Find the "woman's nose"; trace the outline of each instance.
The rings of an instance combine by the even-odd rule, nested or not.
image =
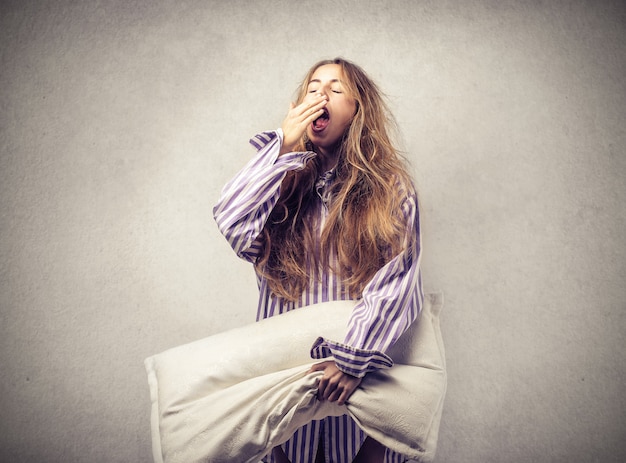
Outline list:
[[[324,96],[328,97],[329,92],[329,88],[327,85],[323,85],[318,89],[318,93]]]
[[[312,95],[317,98],[322,97],[326,100],[329,100],[328,91],[324,89],[319,89],[314,93]]]

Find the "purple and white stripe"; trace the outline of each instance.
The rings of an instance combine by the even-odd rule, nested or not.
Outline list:
[[[371,371],[392,366],[393,362],[385,353],[418,316],[422,308],[423,294],[420,267],[421,246],[417,198],[411,186],[403,185],[408,191],[401,212],[406,222],[405,250],[380,269],[366,286],[352,313],[344,339],[340,341],[319,338],[311,348],[311,357],[317,359],[332,357],[342,371],[360,377]],[[219,228],[239,257],[253,263],[260,250],[258,238],[279,196],[281,183],[288,171],[302,169],[315,154],[310,152],[288,153],[278,157],[282,139],[282,131],[262,132],[249,141],[259,152],[223,189],[221,196],[213,212]],[[310,423],[297,431],[283,447],[292,463],[306,463],[314,461],[320,435],[324,437],[326,461],[345,463],[352,461],[366,436],[348,416],[344,415]],[[269,317],[307,305],[335,300],[354,299],[337,275],[329,272],[312,281],[308,289],[295,303],[284,300],[271,294],[267,281],[258,274],[259,296],[257,320]],[[327,176],[319,181],[320,205],[311,219],[319,224],[316,229],[321,231],[327,212],[322,200],[333,176]],[[400,463],[407,459],[401,455],[387,450],[385,463]],[[266,461],[274,463],[270,454]]]

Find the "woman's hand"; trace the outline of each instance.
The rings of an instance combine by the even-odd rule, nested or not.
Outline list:
[[[325,361],[312,366],[308,373],[319,371],[323,371],[324,373],[318,384],[318,400],[328,400],[331,402],[337,401],[338,405],[344,405],[351,395],[361,382],[361,378],[354,377],[339,370],[334,361]]]
[[[303,102],[297,106],[292,102],[290,105],[290,109],[281,126],[284,136],[283,143],[281,147],[280,154],[291,152],[306,130],[309,125],[323,114],[323,109],[327,102],[327,96],[318,93],[313,96],[305,98]]]

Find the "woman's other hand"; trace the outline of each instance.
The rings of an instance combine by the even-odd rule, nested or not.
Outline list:
[[[338,405],[344,405],[349,398],[361,382],[362,378],[355,377],[339,370],[334,361],[325,361],[312,366],[308,373],[323,371],[324,373],[318,384],[318,400],[329,400],[331,403],[337,401]]]

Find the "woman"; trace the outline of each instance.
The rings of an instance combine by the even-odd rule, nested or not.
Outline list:
[[[301,86],[297,102],[293,103],[279,130],[261,133],[250,141],[259,152],[224,188],[213,213],[219,228],[239,256],[253,263],[257,274],[260,293],[257,320],[315,303],[348,299],[357,301],[343,340],[318,339],[311,351],[312,357],[323,361],[314,365],[311,371],[323,371],[318,388],[318,398],[344,404],[369,371],[392,367],[393,361],[384,353],[419,315],[423,299],[420,269],[420,240],[417,196],[407,171],[390,138],[391,117],[378,88],[359,66],[340,58],[317,63],[309,71]],[[273,450],[267,461],[280,463],[337,462],[400,462],[406,459],[367,437],[347,415],[312,422],[297,431],[289,441]]]

